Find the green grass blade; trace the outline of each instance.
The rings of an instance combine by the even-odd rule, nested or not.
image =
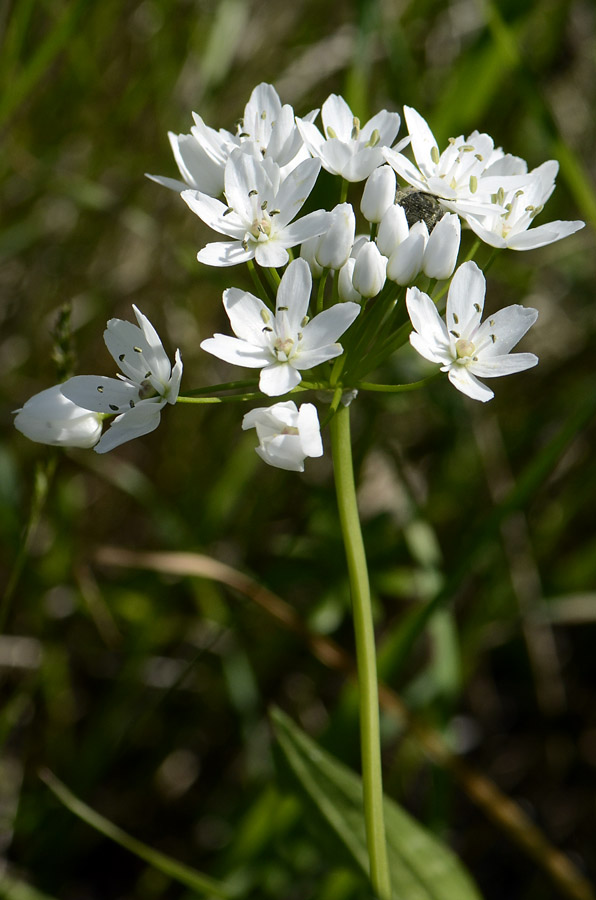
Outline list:
[[[238,889],[214,880],[150,847],[128,834],[91,808],[78,798],[49,770],[40,771],[40,777],[66,808],[83,821],[99,832],[146,862],[154,868],[173,879],[195,891],[202,896],[224,898],[238,897]]]

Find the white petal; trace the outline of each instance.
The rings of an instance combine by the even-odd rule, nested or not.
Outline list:
[[[310,369],[322,363],[341,355],[343,351],[342,345],[337,343],[319,346],[303,350],[293,358],[291,362],[294,367],[302,371]]]
[[[97,442],[101,434],[102,424],[98,414],[78,406],[62,393],[62,385],[56,385],[41,392],[28,399],[22,408],[16,411],[14,425],[20,432],[33,441],[56,446],[90,448]]]
[[[214,197],[218,196],[222,193],[224,185],[224,169],[222,165],[213,161],[193,135],[182,134],[177,135],[169,131],[168,135],[174,156],[182,177],[188,186]]]
[[[481,377],[498,377],[523,371],[537,365],[539,361],[538,357],[531,353],[515,353],[501,356],[489,357],[483,357],[469,365],[469,369],[475,374]]]
[[[584,222],[579,220],[573,221],[564,221],[556,220],[511,236],[507,241],[507,245],[510,249],[519,250],[525,250],[537,248],[560,240],[576,232],[585,226]]]
[[[382,110],[377,113],[362,127],[360,135],[360,140],[367,143],[370,141],[375,131],[379,133],[378,147],[390,146],[396,138],[401,123],[401,119],[398,113]]]
[[[309,457],[319,457],[323,455],[323,446],[320,431],[320,426],[316,407],[310,403],[305,403],[300,406],[298,417],[298,427],[301,444],[305,454]]]
[[[270,240],[261,242],[254,244],[254,253],[255,261],[261,266],[267,268],[281,268],[289,261],[289,255],[282,242],[277,240],[272,239]]]
[[[473,399],[485,402],[491,399],[494,395],[493,391],[477,379],[465,366],[455,365],[449,369],[448,376],[452,384],[460,391]]]
[[[274,202],[280,211],[276,216],[276,222],[282,227],[288,224],[297,214],[310,194],[316,181],[321,168],[321,163],[319,159],[309,158],[298,165],[287,177],[281,185]]]
[[[426,180],[412,163],[403,154],[391,149],[383,148],[382,152],[385,159],[391,166],[406,182],[422,191],[428,191],[429,189]]]
[[[469,338],[480,323],[484,303],[486,284],[483,273],[472,260],[464,263],[458,268],[453,277],[449,289],[446,310],[446,326],[450,333],[456,332],[455,337]]]
[[[181,193],[182,198],[193,212],[206,224],[216,232],[242,240],[246,229],[240,218],[233,212],[226,215],[228,208],[224,203],[199,191],[187,190]]]
[[[425,119],[413,108],[404,105],[404,114],[411,139],[411,145],[418,166],[423,173],[428,176],[432,174],[436,168],[436,163],[432,160],[432,155],[439,152],[436,140]]]
[[[373,147],[361,147],[356,154],[355,153],[344,167],[341,173],[345,179],[353,183],[361,181],[367,178],[375,169],[383,164],[384,158],[381,145]]]
[[[259,387],[262,392],[269,396],[277,396],[282,395],[288,392],[298,385],[303,378],[297,370],[287,363],[275,363],[262,369],[259,382]]]
[[[474,341],[479,355],[483,362],[486,357],[501,356],[505,355],[519,342],[536,320],[538,316],[538,310],[520,305],[511,305],[495,313],[484,322],[478,331]]]
[[[344,302],[337,304],[315,316],[302,330],[303,338],[301,345],[301,350],[306,351],[334,343],[351,325],[360,313],[361,308],[358,303],[350,302]]]
[[[425,249],[422,267],[425,274],[430,278],[441,280],[450,278],[454,270],[460,245],[461,231],[460,219],[454,214],[446,214],[437,224],[432,231]]]
[[[328,212],[321,210],[317,210],[306,215],[286,226],[277,236],[279,241],[286,247],[293,247],[311,237],[315,237],[324,233],[328,227],[330,220]]]
[[[308,264],[305,260],[299,258],[290,263],[281,279],[276,298],[276,316],[284,310],[288,328],[293,334],[297,334],[304,327],[302,323],[307,313],[312,289],[312,278]]]
[[[197,257],[199,262],[212,266],[227,267],[239,264],[245,262],[250,259],[254,258],[254,245],[245,249],[240,241],[235,241],[231,242],[216,242],[207,244],[203,249],[198,252]]]
[[[123,380],[102,376],[82,375],[71,378],[61,386],[62,394],[77,405],[86,409],[112,415],[130,410],[139,399],[139,386]]]
[[[212,337],[201,342],[200,347],[207,352],[229,363],[249,368],[260,368],[271,363],[271,353],[264,348],[255,346],[231,336],[217,334]]]
[[[444,362],[450,359],[448,352],[449,340],[446,327],[434,303],[430,297],[415,287],[410,287],[406,294],[406,305],[409,316],[416,331],[432,355],[432,358],[422,353],[420,341],[413,342],[411,335],[411,341],[418,351],[433,361],[440,361]]]
[[[329,137],[328,132],[328,128],[332,129],[336,137],[345,142],[350,141],[354,122],[354,117],[352,111],[345,100],[341,95],[331,94],[323,104],[321,111],[321,115],[325,130],[325,137]]]
[[[128,441],[149,433],[156,429],[160,422],[161,410],[161,404],[144,401],[134,408],[116,418],[95,447],[95,453],[105,453]]]

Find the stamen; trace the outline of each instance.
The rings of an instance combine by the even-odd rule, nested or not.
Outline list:
[[[232,207],[228,207],[221,216],[225,216],[233,212],[233,208]]]
[[[104,391],[104,387],[100,385],[97,386],[97,390],[99,393],[103,393]]]
[[[453,313],[452,316],[454,323],[457,324],[459,323],[459,316],[458,318],[457,314]]]
[[[305,316],[302,320],[301,323],[301,327],[305,327],[308,324],[309,320],[309,316]]]
[[[109,408],[113,411],[117,412],[119,409],[119,407],[118,406],[113,404],[109,404]]]
[[[378,129],[374,129],[369,140],[366,145],[366,147],[372,148],[376,146],[380,141],[380,133]]]
[[[484,159],[482,154],[478,153],[476,153],[475,156],[475,158],[482,162]]]
[[[360,122],[357,117],[353,117],[353,125],[351,133],[351,140],[358,140],[360,133]]]
[[[125,354],[123,353],[119,355],[119,361],[122,362],[125,358]]]
[[[440,156],[439,151],[436,145],[431,148],[430,154],[432,162],[436,165],[438,165],[440,160]],[[450,137],[449,141],[454,143],[454,139]]]
[[[327,136],[329,139],[333,139],[337,138],[337,135],[333,128],[329,126],[326,130],[327,130]]]
[[[260,315],[264,323],[267,324],[270,322],[271,318],[269,311],[265,309],[261,309],[260,311]]]
[[[133,348],[135,352],[140,353],[142,353],[142,349],[136,346]]]
[[[481,308],[479,304],[478,303],[474,303],[474,308],[479,315],[481,312]]]
[[[450,330],[450,334],[451,334],[458,339],[461,337],[461,333],[458,332],[454,330]]]
[[[491,334],[490,336],[493,344],[495,343],[497,339],[495,334]]]
[[[477,189],[478,185],[478,181],[476,176],[470,176],[469,183],[469,185],[471,193],[475,193]]]

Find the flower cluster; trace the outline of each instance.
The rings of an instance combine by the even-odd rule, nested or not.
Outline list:
[[[254,88],[235,133],[210,127],[196,112],[190,134],[168,134],[181,179],[150,175],[153,180],[179,193],[189,208],[220,237],[199,250],[196,258],[205,265],[227,267],[248,263],[257,293],[233,286],[223,292],[223,305],[233,334],[217,334],[201,342],[201,348],[224,362],[259,372],[254,391],[230,396],[241,402],[255,396],[276,397],[310,389],[330,398],[330,416],[340,400],[372,386],[362,378],[408,340],[425,360],[438,364],[458,391],[484,402],[494,395],[481,379],[519,372],[539,362],[534,354],[510,352],[537,318],[538,311],[514,304],[482,320],[486,284],[481,269],[471,260],[456,267],[465,230],[494,249],[529,250],[564,238],[584,226],[580,221],[533,224],[554,189],[558,165],[553,159],[530,171],[524,160],[503,152],[484,132],[451,138],[442,152],[424,118],[414,108],[403,107],[408,134],[399,140],[400,115],[383,109],[362,126],[342,96],[332,94],[319,109],[299,118],[268,83]],[[33,440],[62,446],[91,447],[102,453],[157,428],[164,405],[181,400],[201,402],[202,388],[179,398],[182,364],[178,350],[172,366],[152,325],[135,307],[138,325],[111,318],[105,333],[106,346],[122,371],[117,378],[78,376],[34,396],[16,413],[15,426]],[[244,414],[242,429],[256,428],[259,455],[272,466],[302,472],[305,458],[323,454],[317,409],[313,404],[283,400]],[[302,214],[322,170],[340,179],[339,201],[331,210],[317,209]],[[358,182],[364,182],[358,204],[347,199]],[[439,310],[444,291],[448,291],[444,318]],[[434,291],[437,281],[451,283]],[[112,426],[101,434],[105,419]]]

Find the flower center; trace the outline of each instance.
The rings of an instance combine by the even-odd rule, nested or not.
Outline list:
[[[288,337],[284,338],[278,337],[274,342],[274,350],[278,360],[281,361],[286,361],[290,359],[293,354],[295,342],[292,338]]]
[[[268,213],[262,210],[260,215],[254,219],[249,231],[251,236],[258,241],[264,241],[268,240],[271,234],[272,221]]]
[[[476,351],[475,345],[471,341],[461,338],[456,341],[455,350],[457,355],[456,362],[462,365],[468,365],[472,360]]]

